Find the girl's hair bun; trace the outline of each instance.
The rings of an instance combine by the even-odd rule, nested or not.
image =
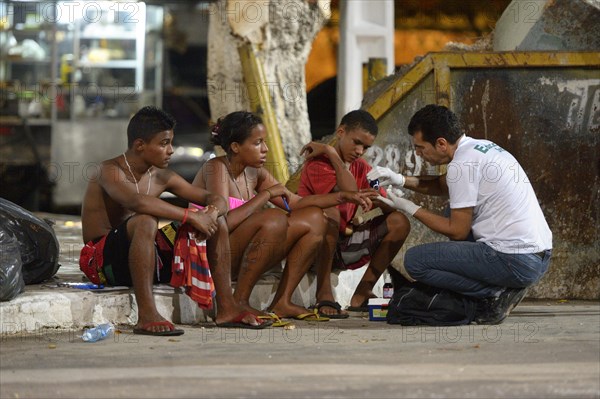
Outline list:
[[[220,137],[222,122],[223,118],[219,118],[217,122],[212,126],[211,131],[211,141],[212,143],[217,145],[221,145],[221,137]]]

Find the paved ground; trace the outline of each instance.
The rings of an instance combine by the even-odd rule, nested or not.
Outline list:
[[[434,397],[559,397],[600,398],[600,304],[596,302],[541,302],[522,303],[502,325],[435,328],[419,328],[392,326],[382,322],[370,322],[358,315],[348,320],[320,323],[296,322],[295,329],[272,328],[260,331],[220,329],[209,326],[184,327],[185,335],[171,339],[132,335],[126,326],[109,339],[94,343],[83,343],[79,337],[81,330],[65,331],[42,330],[36,334],[3,336],[0,352],[0,398],[191,397],[223,398],[238,397],[280,398],[285,397],[345,397],[349,398]]]
[[[185,335],[171,339],[132,335],[129,325],[121,325],[117,334],[97,343],[83,343],[81,326],[96,320],[128,320],[113,313],[132,311],[131,299],[111,302],[117,295],[28,286],[26,292],[12,301],[0,304],[1,332],[15,332],[22,324],[34,326],[34,333],[0,334],[0,398],[81,398],[116,397],[135,398],[190,397],[222,398],[241,397],[279,398],[288,397],[332,398],[525,397],[532,398],[547,397],[600,398],[600,302],[524,301],[502,325],[425,328],[390,326],[383,322],[370,322],[359,314],[347,320],[320,323],[296,322],[295,329],[272,328],[259,331],[214,328],[212,324],[184,326]],[[77,260],[80,244],[80,224],[77,218],[52,215],[61,245],[61,266],[56,281],[81,281]],[[341,276],[338,281],[336,296],[352,290],[343,287]],[[37,328],[37,326],[70,326],[66,329]]]

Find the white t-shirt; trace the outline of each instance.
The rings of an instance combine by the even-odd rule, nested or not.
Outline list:
[[[474,139],[467,136],[461,136],[453,160],[448,164],[447,179],[451,209],[473,207],[472,231],[476,241],[485,243],[500,252],[520,254],[535,253],[552,248],[552,234],[545,219],[529,180],[517,160],[508,152],[491,141]]]

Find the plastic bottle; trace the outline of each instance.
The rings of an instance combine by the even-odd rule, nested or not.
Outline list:
[[[83,341],[88,342],[96,342],[103,339],[107,338],[111,331],[115,329],[111,323],[104,323],[92,328],[85,329],[82,336]]]
[[[392,284],[390,275],[386,274],[384,279],[383,292],[383,298],[387,299],[392,298],[394,290],[393,284]]]

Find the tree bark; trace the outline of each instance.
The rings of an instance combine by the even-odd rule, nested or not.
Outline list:
[[[294,171],[301,162],[298,154],[302,146],[311,140],[310,129],[306,99],[305,66],[314,38],[329,16],[329,1],[293,0],[266,0],[261,2],[241,0],[219,0],[212,4],[209,22],[208,51],[208,95],[212,119],[216,121],[220,117],[234,111],[250,109],[248,94],[244,84],[241,66],[237,48],[248,41],[258,44],[260,58],[263,62],[265,72],[290,172]]]

